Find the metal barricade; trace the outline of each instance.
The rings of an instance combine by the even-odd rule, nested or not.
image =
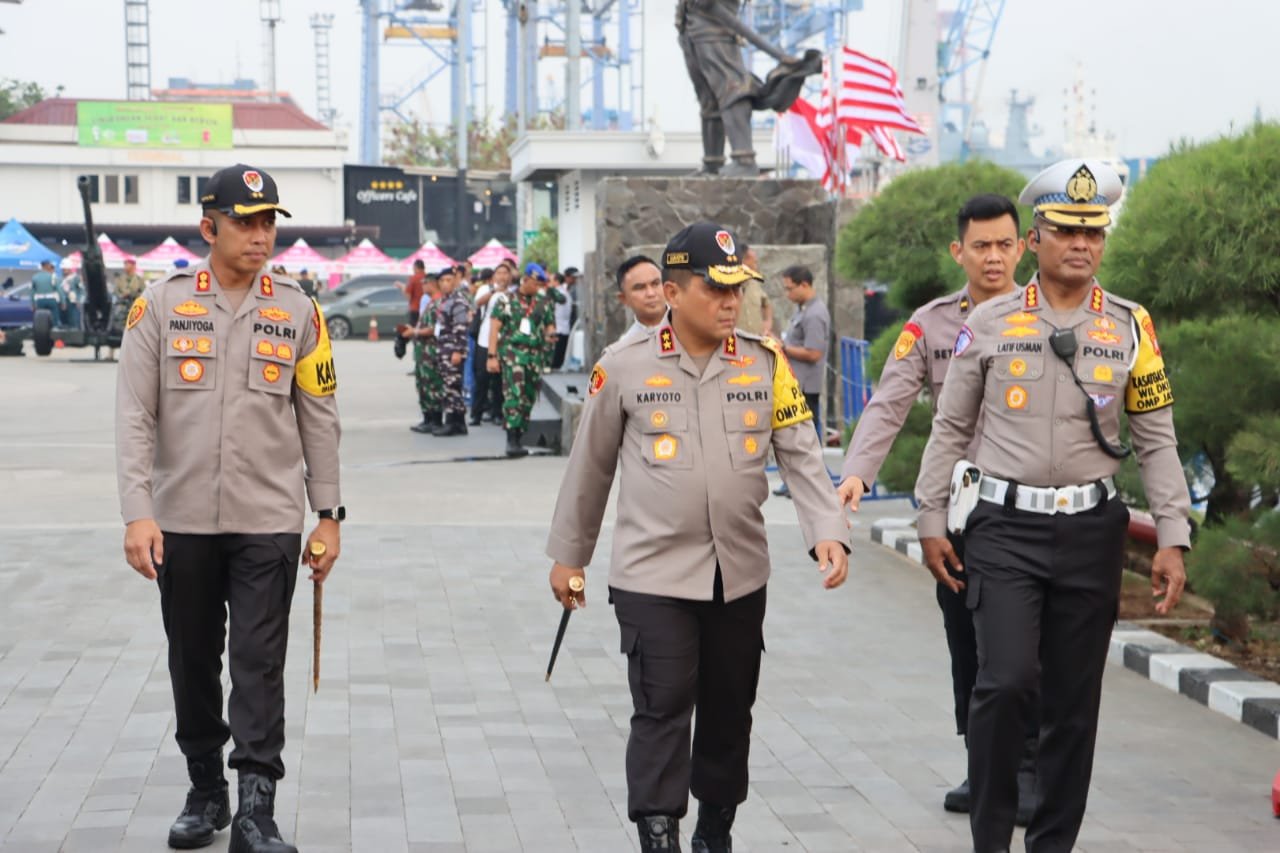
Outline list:
[[[847,337],[841,337],[839,342],[840,350],[842,422],[846,425],[855,421],[861,416],[872,395],[872,387],[868,369],[869,341]],[[914,507],[916,503],[913,494],[881,492],[877,484],[873,484],[871,490],[861,500],[897,499],[908,498]]]

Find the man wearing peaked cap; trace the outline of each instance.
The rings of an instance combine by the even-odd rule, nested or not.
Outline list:
[[[263,171],[239,164],[213,174],[202,197],[201,234],[210,245],[207,259],[175,271],[137,296],[128,312],[117,381],[116,414],[117,469],[126,562],[158,587],[175,708],[177,744],[186,759],[191,785],[183,811],[169,830],[169,845],[183,849],[207,846],[229,822],[232,853],[297,853],[281,836],[273,815],[276,784],[284,775],[284,675],[290,608],[301,558],[315,584],[324,582],[339,555],[341,520],[338,446],[340,433],[333,356],[321,308],[293,282],[263,271],[274,249],[279,202],[275,182]],[[232,817],[222,749],[229,738],[234,745],[226,764],[238,772],[238,809]],[[225,646],[232,683],[224,720],[221,657]],[[306,513],[303,492],[318,517],[303,550]]]
[[[679,819],[685,815],[690,792],[700,801],[692,848],[697,853],[731,850],[730,830],[738,807],[747,797],[751,714],[760,670],[769,552],[761,506],[769,491],[764,467],[771,447],[792,489],[805,546],[826,576],[825,588],[839,587],[847,575],[848,532],[826,469],[804,396],[778,343],[734,329],[743,284],[755,274],[742,264],[733,232],[714,223],[697,223],[680,230],[662,254],[663,290],[669,311],[654,333],[629,335],[607,348],[591,374],[587,396],[547,542],[552,593],[566,609],[585,605],[585,591],[569,585],[592,560],[615,470],[621,479],[607,590],[619,623],[634,708],[625,760],[629,818],[637,823],[642,851],[679,851]]]
[[[276,182],[267,172],[242,164],[218,170],[210,177],[200,198],[200,203],[205,210],[217,210],[230,217],[243,218],[268,210],[291,218],[291,213],[280,206]]]
[[[1072,850],[1083,819],[1092,770],[1103,676],[1112,628],[1117,617],[1128,512],[1113,481],[1122,459],[1134,453],[1156,524],[1158,544],[1150,571],[1157,612],[1168,613],[1176,605],[1185,583],[1183,552],[1189,548],[1189,498],[1173,425],[1173,395],[1152,318],[1142,306],[1104,291],[1094,277],[1103,256],[1111,209],[1124,188],[1116,173],[1100,161],[1075,159],[1055,164],[1031,180],[1020,199],[1035,210],[1027,245],[1037,255],[1038,273],[1023,291],[996,297],[975,308],[958,334],[915,489],[920,501],[918,526],[925,562],[938,581],[957,592],[963,582],[975,632],[979,665],[969,707],[970,824],[976,852],[1008,850],[1014,825],[1020,740],[1039,688],[1041,713],[1036,788],[1040,799],[1025,832],[1030,853]],[[976,504],[965,518],[948,517],[949,475],[978,469]],[[964,533],[964,565],[945,537],[948,528]],[[1133,448],[1120,444],[1120,409],[1126,412]],[[969,460],[962,459],[980,422],[983,436]]]

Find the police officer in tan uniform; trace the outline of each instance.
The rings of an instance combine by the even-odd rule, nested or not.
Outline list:
[[[555,561],[550,578],[553,594],[567,608],[585,605],[585,591],[574,593],[569,584],[592,559],[607,497],[620,463],[621,483],[608,588],[620,627],[634,707],[626,758],[629,818],[637,822],[642,851],[679,849],[678,819],[685,814],[690,790],[700,803],[694,851],[728,851],[736,807],[746,799],[751,716],[763,647],[762,627],[770,565],[761,505],[768,495],[765,461],[771,448],[793,489],[805,544],[825,575],[825,588],[839,587],[847,575],[848,532],[822,460],[811,413],[778,343],[734,330],[742,284],[752,276],[736,255],[734,234],[705,221],[680,230],[663,254],[664,295],[671,312],[651,335],[630,334],[608,348],[592,371],[586,403],[556,507],[546,553]],[[691,718],[696,705],[698,718],[690,752]]]
[[[171,274],[136,298],[128,313],[117,390],[116,421],[118,482],[125,531],[124,556],[137,572],[158,582],[176,712],[176,740],[187,761],[191,784],[185,808],[169,832],[170,846],[187,849],[211,844],[215,832],[232,822],[230,849],[233,853],[286,853],[297,849],[281,840],[274,819],[275,784],[284,774],[284,671],[289,611],[298,569],[304,523],[303,489],[320,519],[307,538],[306,562],[313,582],[323,582],[340,553],[339,523],[346,513],[340,505],[336,381],[327,330],[318,305],[294,283],[262,272],[274,249],[276,215],[289,215],[279,204],[275,181],[261,170],[239,165],[216,172],[206,185],[200,231],[211,247],[207,260]],[[221,750],[229,735],[235,743],[228,764],[239,773],[239,808],[232,820]],[[230,724],[222,718],[221,657],[229,612]]]
[[[1130,449],[1119,444],[1120,408],[1125,409],[1146,493],[1157,523],[1158,548],[1152,563],[1152,585],[1161,614],[1175,607],[1185,583],[1183,551],[1189,548],[1189,498],[1173,428],[1173,398],[1152,319],[1143,307],[1103,291],[1094,278],[1103,253],[1111,208],[1124,189],[1117,174],[1101,161],[1074,159],[1057,163],[1033,178],[1019,198],[1036,212],[1027,240],[1038,261],[1038,276],[1022,291],[991,299],[974,310],[958,334],[917,484],[921,543],[927,565],[939,582],[964,593],[975,624],[979,669],[969,709],[970,823],[976,851],[1008,850],[1016,811],[1019,740],[1039,689],[1042,717],[1036,782],[1040,801],[1026,833],[1027,851],[1070,851],[1083,818],[1092,768],[1103,671],[1118,607],[1128,510],[1116,493],[1113,475]],[[982,419],[982,433],[971,462],[980,472],[976,505],[964,523],[964,565],[947,540],[949,480]]]
[[[917,310],[906,323],[883,370],[877,388],[857,423],[844,463],[839,493],[842,503],[856,511],[864,493],[868,492],[922,388],[928,387],[935,410],[956,335],[972,309],[991,298],[1016,291],[1015,272],[1024,251],[1017,208],[1011,200],[998,194],[979,194],[967,200],[957,213],[958,238],[949,245],[952,258],[965,270],[967,282],[963,289],[934,300]],[[968,708],[978,665],[972,618],[962,596],[939,582],[936,593],[950,655],[957,733],[967,738]],[[1031,715],[1020,773],[1018,819],[1025,826],[1034,808],[1034,751],[1038,730],[1038,717]],[[951,812],[969,812],[970,792],[967,779],[944,796],[944,808]],[[963,540],[956,534],[949,539],[958,555],[963,558]]]

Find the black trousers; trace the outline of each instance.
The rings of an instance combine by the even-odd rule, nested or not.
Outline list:
[[[649,815],[685,816],[690,790],[700,802],[733,807],[747,799],[748,761],[752,715],[761,663],[766,588],[726,604],[717,572],[716,597],[711,601],[696,601],[610,589],[621,631],[621,651],[628,656],[628,672],[633,708],[626,758],[629,819],[636,820]],[[696,706],[696,727],[690,724]]]
[[[553,369],[560,369],[563,365],[566,357],[569,335],[565,334],[563,335],[557,334],[554,346],[552,361],[551,365]]]
[[[168,660],[176,712],[176,740],[184,756],[197,757],[221,748],[230,736],[235,744],[228,763],[232,769],[261,773],[277,780],[285,775],[281,754],[285,739],[283,678],[291,602],[296,582],[301,544],[300,534],[237,534],[203,535],[164,533],[165,559],[157,572],[163,618],[168,644]],[[231,686],[228,708],[229,726],[222,714],[221,657],[227,636],[228,610],[230,615],[228,652]]]
[[[943,616],[944,631],[950,656],[957,734],[963,735],[967,734],[970,701],[978,670],[977,646],[973,623],[973,616],[965,605],[966,590],[955,593],[939,582],[936,591],[936,598]],[[963,565],[965,557],[964,537],[948,532],[948,538]],[[964,573],[957,573],[949,569],[952,575],[967,583],[968,579]]]
[[[1091,776],[1103,677],[1111,631],[1117,617],[1128,509],[1115,498],[1088,512],[1075,515],[1041,515],[980,502],[966,529],[967,604],[973,615],[979,667],[969,711],[969,775],[972,797],[970,820],[975,850],[981,853],[1009,847],[1018,797],[1016,779],[1022,740],[1039,688],[1041,720],[1036,787],[1040,802],[1025,835],[1028,853],[1068,853],[1074,844],[1083,818]]]
[[[474,383],[471,413],[473,419],[478,419],[487,409],[496,421],[501,417],[502,403],[502,380],[501,373],[488,373],[487,368],[488,349],[477,344],[473,361],[473,377]]]

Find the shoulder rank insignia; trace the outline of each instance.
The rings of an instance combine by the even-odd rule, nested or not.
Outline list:
[[[724,342],[724,347],[723,351],[725,355],[733,357],[737,355],[736,340],[736,335],[730,335]]]
[[[1100,286],[1095,284],[1091,289],[1089,303],[1089,310],[1094,313],[1099,314],[1103,314],[1104,294]]]
[[[1024,292],[1024,309],[1035,309],[1039,307],[1038,286],[1036,283],[1031,283],[1026,288]]]
[[[211,276],[208,270],[202,270],[197,273],[196,282],[196,293],[208,293],[211,289]]]
[[[675,352],[676,348],[674,334],[670,326],[664,326],[659,333],[660,351],[664,354]]]
[[[270,276],[266,274],[263,274],[260,280],[261,294],[263,297],[274,298],[274,287],[273,282]]]

